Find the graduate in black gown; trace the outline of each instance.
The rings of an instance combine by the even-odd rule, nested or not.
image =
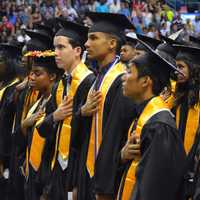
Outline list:
[[[149,37],[144,35],[137,34],[135,38],[134,38],[127,36],[126,37],[126,43],[122,46],[120,54],[120,58],[121,62],[127,65],[129,61],[135,57],[143,54],[146,50],[146,48],[139,42],[138,42],[137,38],[141,40],[147,44],[153,49],[155,49],[161,45],[163,45],[163,42],[154,38]],[[163,48],[165,48],[164,46]]]
[[[40,199],[43,190],[42,183],[40,180],[40,167],[41,161],[38,161],[40,150],[43,154],[43,150],[39,142],[44,140],[43,138],[39,137],[35,127],[40,119],[45,115],[46,106],[51,97],[51,92],[54,82],[61,72],[57,67],[55,61],[54,52],[50,51],[48,48],[47,51],[43,51],[37,52],[34,51],[26,53],[28,57],[32,57],[33,61],[32,68],[29,77],[29,85],[34,89],[40,91],[40,97],[31,108],[28,112],[26,118],[22,121],[21,126],[21,132],[24,136],[26,141],[26,154],[24,168],[24,172],[26,180],[25,185],[25,199],[29,200],[34,199],[32,200]],[[35,145],[40,145],[34,150]]]
[[[14,199],[12,198],[23,200],[24,198],[24,177],[22,173],[21,168],[25,159],[26,151],[26,142],[24,138],[18,130],[21,125],[21,121],[26,117],[27,113],[32,106],[36,101],[39,95],[38,91],[33,90],[28,84],[28,77],[31,67],[32,59],[27,57],[23,56],[21,62],[22,66],[26,71],[26,76],[23,81],[16,85],[15,90],[16,111],[15,113],[12,133],[12,145],[11,149],[12,149],[10,161],[10,165],[9,172],[10,170],[9,184],[7,188],[7,199]],[[36,31],[30,30],[26,30],[26,34],[31,38],[22,49],[22,56],[29,51],[42,51],[48,49],[52,47],[52,39],[43,31],[38,30]],[[46,46],[40,44],[47,40]]]
[[[116,162],[119,152],[126,139],[127,135],[126,133],[131,121],[134,116],[134,112],[135,106],[130,100],[123,96],[121,86],[121,75],[126,72],[123,64],[119,62],[118,54],[124,38],[124,34],[123,32],[125,28],[132,28],[133,26],[124,15],[115,14],[88,13],[88,16],[93,20],[94,24],[89,30],[88,39],[85,44],[88,54],[88,59],[95,61],[98,65],[98,73],[95,83],[90,91],[86,102],[81,108],[79,127],[76,131],[78,135],[80,131],[82,134],[81,147],[77,145],[73,148],[77,149],[80,158],[79,165],[79,170],[77,182],[77,193],[78,199],[115,199],[116,193],[120,177],[123,169],[118,169]]]
[[[182,141],[178,134],[173,116],[166,104],[159,95],[163,88],[169,84],[170,78],[170,73],[178,70],[175,66],[175,60],[173,64],[168,62],[152,49],[146,45],[148,52],[130,61],[128,73],[123,78],[123,91],[124,95],[128,96],[138,104],[137,111],[137,117],[130,128],[130,134],[128,142],[121,151],[121,164],[127,165],[126,177],[121,185],[123,189],[119,191],[118,199],[145,200],[173,200],[180,199],[181,194],[180,190],[183,179],[183,169],[185,162],[185,153]],[[133,189],[131,194],[127,197],[127,190]],[[130,173],[129,173],[131,169],[135,169]],[[132,188],[130,184],[132,179]],[[135,176],[136,181],[133,180]],[[130,187],[127,187],[128,183]]]
[[[135,40],[135,42],[137,42],[135,46],[135,56],[138,56],[144,54],[144,52],[148,51],[147,50],[144,46],[144,45],[139,42],[138,42],[137,38],[140,39],[141,40],[147,44],[153,49],[155,50],[158,46],[162,44],[162,41],[158,40],[154,38],[149,37],[144,35],[137,34],[137,37],[136,39],[133,39],[132,40],[133,43],[134,41]]]
[[[178,53],[178,51],[172,46],[175,44],[184,44],[188,43],[188,44],[190,43],[180,39],[180,35],[181,33],[179,30],[176,34],[176,38],[175,36],[172,40],[170,37],[169,35],[169,37],[161,36],[162,42],[162,43],[157,46],[156,49],[163,57],[169,61],[172,59],[173,60],[175,59]],[[142,38],[140,39],[145,42]],[[172,60],[171,62],[173,62]]]
[[[184,200],[189,199],[198,200],[200,197],[200,175],[199,171],[200,159],[197,159],[198,156],[199,158],[200,148],[200,128],[198,128],[196,137],[193,145],[187,157],[187,164],[186,169],[187,169],[185,174],[186,174],[184,191],[183,196],[184,194]],[[192,183],[191,185],[191,180],[193,180]]]
[[[4,43],[0,44],[1,54],[1,77],[0,102],[0,125],[1,129],[0,134],[0,148],[1,176],[1,180],[7,182],[9,177],[9,161],[11,154],[11,141],[12,125],[14,120],[14,116],[16,107],[15,96],[15,87],[17,83],[19,83],[22,76],[23,69],[20,65],[21,53],[21,48],[19,43],[14,41],[10,41],[9,43]],[[4,195],[6,190],[4,187],[3,191]],[[5,178],[5,172],[8,173]],[[3,196],[2,194],[2,198],[4,198]],[[4,177],[3,175],[4,172]]]
[[[46,170],[50,172],[46,177],[46,186],[43,191],[43,197],[52,200],[63,200],[68,198],[68,191],[72,191],[77,169],[77,155],[70,146],[70,143],[76,142],[76,137],[74,133],[74,129],[79,126],[76,119],[79,108],[87,97],[88,92],[94,81],[94,75],[81,60],[81,56],[83,52],[88,30],[87,28],[78,24],[59,19],[59,23],[63,26],[56,34],[54,38],[55,56],[58,67],[64,70],[64,76],[56,83],[52,93],[53,98],[50,106],[47,107],[47,116],[38,128],[38,130],[41,136],[46,138],[49,144],[45,147],[48,153],[43,159],[43,162],[48,163]],[[82,137],[82,130],[78,134],[78,138]]]
[[[174,107],[176,118],[176,120],[180,136],[183,139],[186,152],[187,154],[189,152],[194,142],[198,127],[199,123],[200,115],[199,96],[200,72],[200,65],[199,58],[200,48],[180,45],[173,45],[178,52],[176,59],[176,63],[178,68],[182,71],[185,76],[184,77],[180,75],[178,77],[175,90],[174,99]]]
[[[136,38],[132,38],[128,36],[126,36],[126,43],[123,45],[122,46],[120,50],[120,61],[123,63],[128,64],[129,61],[134,57],[135,57],[136,53],[136,51],[135,47],[137,43],[137,39]]]

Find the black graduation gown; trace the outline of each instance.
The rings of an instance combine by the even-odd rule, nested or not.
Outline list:
[[[174,200],[181,199],[181,185],[183,180],[185,159],[185,153],[183,145],[181,139],[178,135],[176,128],[175,122],[169,112],[160,112],[151,118],[143,128],[141,135],[141,159],[138,166],[136,173],[136,184],[132,195],[131,200]]]
[[[73,146],[77,151],[79,159],[79,172],[76,184],[78,188],[78,200],[94,199],[94,194],[102,194],[111,195],[113,199],[117,192],[120,180],[123,170],[119,169],[117,162],[119,153],[121,149],[125,143],[127,139],[127,133],[131,123],[135,116],[135,104],[128,98],[123,96],[121,85],[121,76],[119,76],[113,83],[110,88],[106,97],[103,114],[103,119],[102,142],[98,154],[95,165],[95,172],[94,176],[91,181],[86,166],[88,146],[89,146],[91,123],[92,117],[83,117],[79,116],[79,119],[77,118],[79,126],[76,127],[77,130],[75,131],[77,135],[81,132],[82,138],[79,137],[79,143],[82,146],[78,146],[78,142]]]
[[[200,159],[196,159],[199,157],[200,153],[200,125],[196,136],[195,141],[190,152],[189,153],[187,157],[186,173],[184,174],[187,174],[187,179],[185,179],[184,196],[185,197],[184,200],[189,199],[189,197],[193,199],[191,200],[199,200],[200,198],[200,173],[199,169],[200,163]],[[190,181],[193,180],[192,182]]]
[[[14,99],[15,89],[15,85],[17,84],[15,84],[5,89],[0,105],[0,158],[3,162],[4,168],[9,168],[9,162],[11,154],[11,145],[12,127],[15,113],[16,107]],[[6,192],[6,188],[3,187],[7,187],[8,180],[3,180],[5,179],[1,178],[1,188],[2,193],[1,195],[2,199],[3,199]]]
[[[23,164],[21,163],[20,165],[19,160],[22,162],[23,162],[25,157],[25,142],[22,142],[25,140],[20,141],[20,145],[18,145],[18,143],[16,140],[16,135],[17,131],[16,131],[20,125],[21,121],[21,117],[23,109],[24,101],[26,93],[26,90],[22,90],[24,91],[21,91],[18,97],[17,102],[15,116],[15,125],[12,136],[11,153],[9,165],[9,169],[10,173],[9,182],[7,190],[8,192],[7,199],[11,200],[14,198],[17,200],[24,199],[24,178],[21,173],[20,170],[20,166]],[[20,156],[24,158],[21,161]],[[21,150],[24,149],[24,151]]]
[[[23,200],[24,198],[24,177],[22,173],[21,168],[24,162],[26,153],[26,139],[22,134],[20,130],[21,122],[26,99],[30,96],[31,92],[30,88],[26,87],[18,93],[16,108],[15,119],[15,123],[13,132],[12,137],[12,145],[11,149],[12,149],[10,160],[10,164],[9,168],[10,172],[9,184],[7,189],[8,191],[7,199],[11,200],[14,199],[19,200]],[[27,105],[30,106],[31,108],[31,105]]]
[[[55,96],[57,87],[55,87],[52,96],[54,97],[50,103],[51,105],[47,107],[47,116],[43,122],[38,128],[39,133],[41,136],[46,138],[46,143],[42,161],[41,170],[40,169],[41,174],[40,177],[43,177],[44,185],[45,185],[44,189],[48,196],[50,200],[60,200],[67,199],[67,190],[72,190],[73,180],[76,173],[76,168],[74,167],[76,164],[76,158],[70,146],[69,154],[69,158],[68,165],[67,169],[63,171],[57,159],[53,171],[51,171],[51,162],[53,158],[55,147],[56,135],[58,123],[54,123],[52,113],[57,109]],[[76,116],[81,104],[86,100],[88,92],[92,85],[96,77],[92,74],[87,76],[79,86],[74,97],[73,106],[72,127],[74,124],[74,120]],[[75,132],[71,131],[71,140],[72,140],[74,133]],[[79,134],[82,135],[81,131]],[[57,85],[58,87],[58,82]]]
[[[11,151],[11,138],[12,128],[16,107],[14,99],[15,89],[15,85],[12,85],[6,89],[4,93],[1,101],[0,112],[0,154],[1,159],[3,159],[5,163],[5,167],[8,167],[9,163],[9,159]]]
[[[28,200],[36,200],[40,199],[40,195],[41,197],[43,190],[43,186],[41,181],[40,183],[38,176],[39,172],[34,170],[34,169],[29,162],[28,171],[28,176],[26,177],[25,186],[24,184],[25,195],[25,199]],[[32,143],[33,136],[34,130],[34,126],[28,128],[27,131],[25,139],[26,143],[26,148],[28,148],[29,155],[30,155],[30,151]],[[35,113],[37,112],[40,105],[42,105],[42,101],[40,101],[36,109],[32,112]],[[26,167],[27,166],[24,166],[24,172]],[[23,135],[22,132],[21,135]],[[27,163],[27,160],[26,161]]]
[[[200,197],[200,176],[199,172],[200,160],[196,158],[198,158],[200,154],[200,128],[199,126],[198,130],[194,143],[189,153],[188,152],[185,168],[184,179],[182,197],[183,195],[183,200],[193,199],[194,200],[198,200]]]
[[[179,134],[183,141],[184,141],[185,137],[185,132],[187,120],[189,108],[187,100],[187,98],[184,98],[183,97],[182,102],[180,106],[180,120],[178,130]]]

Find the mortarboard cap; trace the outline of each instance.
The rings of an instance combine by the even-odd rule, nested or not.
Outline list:
[[[175,59],[177,55],[178,51],[174,48],[173,47],[174,44],[184,44],[182,43],[186,44],[186,41],[183,40],[181,36],[181,34],[183,31],[183,29],[180,30],[172,34],[168,37],[161,35],[160,36],[161,40],[165,42],[161,44],[157,47],[157,50],[165,53],[172,58]]]
[[[196,64],[200,65],[200,58],[199,60],[200,52],[200,48],[196,47],[187,46],[183,45],[173,45],[173,46],[178,52],[176,59],[178,60],[181,59],[186,59],[191,62]]]
[[[197,46],[195,47],[200,47],[200,38],[197,38],[193,36],[190,36],[189,38],[193,45]]]
[[[26,57],[32,58],[32,66],[37,66],[45,68],[50,71],[58,74],[61,74],[62,70],[59,69],[56,64],[55,59],[55,52],[50,50],[47,50],[43,51],[30,51],[25,54],[25,58]]]
[[[126,33],[126,36],[136,39],[137,39],[137,36],[135,32],[131,31],[131,32]]]
[[[34,30],[28,29],[24,31],[26,32],[25,33],[31,38],[35,38],[35,37],[39,38],[39,36],[41,40],[48,40],[48,42],[51,41],[53,41],[53,39],[52,35],[50,35],[46,32],[42,30],[38,29],[32,29]]]
[[[167,58],[167,55],[171,57],[173,59],[175,59],[177,55],[178,52],[177,51],[174,47],[173,49],[173,46],[165,42],[166,43],[163,43],[159,45],[158,46],[156,50],[159,51],[164,52],[166,55]]]
[[[172,45],[175,44],[181,44],[180,39],[179,41],[175,39],[175,40],[165,36],[161,35],[160,34],[160,39],[167,43]]]
[[[164,65],[159,67],[162,67],[163,69],[165,68],[166,70],[173,71],[177,71],[178,73],[182,73],[174,64],[168,61],[159,54],[159,52],[158,52],[150,47],[150,46],[143,42],[144,41],[139,40],[139,42],[143,44],[147,50],[148,53],[152,55],[155,59],[156,60]],[[155,67],[156,69],[157,71],[157,67]]]
[[[49,70],[58,74],[60,74],[60,70],[57,68],[55,60],[55,55],[53,51],[52,52],[53,46],[53,42],[46,36],[37,32],[34,32],[30,31],[26,33],[32,38],[27,42],[26,47],[27,54],[26,52],[25,57],[31,58],[32,62],[32,65],[35,65],[46,68]]]
[[[48,26],[49,27],[50,27],[53,32],[53,35],[55,35],[55,33],[63,26],[61,26],[59,22],[58,24],[58,18],[56,17],[48,19],[44,19],[44,25]]]
[[[145,54],[142,55],[135,58],[133,61],[138,67],[148,67],[148,69],[149,73],[155,76],[159,80],[159,84],[162,90],[168,84],[171,76],[172,71],[173,72],[177,72],[182,74],[178,69],[175,64],[175,62],[173,63],[167,60],[155,50],[142,41],[141,40],[137,40],[146,48]]]
[[[0,50],[3,50],[1,51],[7,52],[7,54],[11,56],[15,55],[19,55],[20,56],[22,52],[22,47],[23,47],[21,43],[15,40],[12,40],[6,43],[0,43]]]
[[[53,48],[53,41],[50,39],[51,38],[45,35],[41,32],[39,31],[41,30],[34,31],[30,30],[26,30],[26,34],[31,38],[27,43],[26,45],[27,47],[27,51],[40,51],[49,50]]]
[[[56,34],[56,36],[64,36],[70,38],[79,43],[80,43],[80,46],[84,46],[85,41],[86,43],[88,31],[88,27],[86,27],[82,25],[69,21],[63,18],[57,18],[58,22],[62,25],[62,27]]]
[[[168,37],[164,36],[160,34],[160,39],[171,45],[176,44],[186,44],[187,46],[188,42],[183,38],[181,33],[183,32],[183,29],[180,30],[172,34]]]
[[[162,43],[161,41],[154,38],[149,37],[144,35],[138,34],[137,33],[137,38],[142,41],[153,49],[155,50],[156,49],[158,45]],[[140,50],[144,50],[145,51],[146,49],[141,42],[139,42],[136,47],[136,49]]]
[[[171,34],[168,38],[172,39],[173,40],[178,40],[181,36],[182,31],[183,33],[183,29],[181,29],[176,32]]]
[[[121,14],[107,13],[105,13],[89,12],[85,14],[92,20],[93,24],[89,30],[90,34],[92,32],[100,32],[112,34],[117,36],[120,38],[122,38],[124,34],[124,30],[127,29],[134,29],[134,26],[125,15]]]
[[[43,34],[48,36],[52,38],[53,36],[53,30],[50,26],[42,24],[35,24],[34,26],[34,30],[40,30],[41,34],[42,32]]]

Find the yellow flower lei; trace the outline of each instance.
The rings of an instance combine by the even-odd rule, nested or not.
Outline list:
[[[55,51],[50,50],[46,50],[44,51],[30,51],[28,52],[23,56],[28,57],[48,57],[55,56]]]

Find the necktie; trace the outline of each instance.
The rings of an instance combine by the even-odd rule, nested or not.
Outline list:
[[[63,93],[63,97],[67,95],[67,88],[71,83],[72,78],[70,74],[64,74],[62,77],[62,81],[64,88]]]
[[[62,82],[64,87],[63,94],[63,99],[67,94],[67,88],[70,86],[72,78],[70,74],[64,74],[62,77]],[[63,171],[67,168],[68,164],[68,159],[64,160],[60,154],[61,153],[58,153],[58,157],[57,158],[60,165]],[[63,120],[62,123],[60,123],[61,126],[60,127],[64,126],[63,122],[64,122]]]

